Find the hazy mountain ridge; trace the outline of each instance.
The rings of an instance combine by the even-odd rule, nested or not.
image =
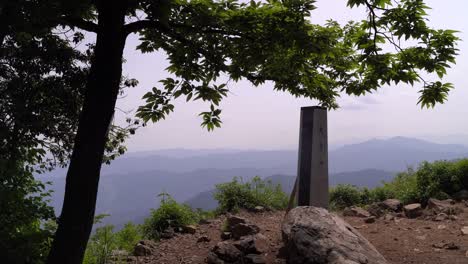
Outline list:
[[[213,205],[212,201],[202,194],[212,191],[217,183],[226,182],[237,176],[247,179],[257,175],[264,177],[270,177],[272,181],[281,183],[288,193],[292,187],[294,177],[285,175],[296,175],[297,151],[287,150],[255,151],[225,150],[181,150],[177,149],[142,153],[131,153],[116,160],[109,166],[103,166],[96,213],[108,213],[112,215],[106,221],[119,225],[130,220],[140,219],[149,214],[149,210],[158,206],[157,194],[164,191],[169,193],[178,201],[189,201],[200,194],[198,200]],[[468,156],[468,148],[460,145],[448,144],[438,144],[416,139],[397,137],[386,140],[371,140],[357,144],[347,145],[329,152],[330,184],[344,183],[372,187],[379,184],[383,180],[390,180],[395,172],[404,170],[408,166],[415,165],[424,160],[454,159]],[[64,176],[66,171],[62,169],[47,175],[40,175],[40,179],[53,181],[55,193],[52,198],[52,204],[58,213],[61,207],[65,182]]]

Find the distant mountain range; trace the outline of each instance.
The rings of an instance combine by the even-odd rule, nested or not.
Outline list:
[[[128,221],[140,222],[149,212],[150,208],[155,208],[159,205],[156,195],[164,191],[169,193],[178,201],[187,201],[196,207],[211,208],[216,205],[211,196],[215,184],[231,180],[235,175],[248,179],[254,176],[269,177],[274,183],[281,183],[285,191],[289,192],[293,184],[297,163],[297,151],[287,150],[265,151],[251,150],[247,151],[223,149],[213,150],[191,150],[175,149],[148,152],[130,153],[112,162],[110,166],[103,166],[98,198],[97,213],[107,213],[112,214],[105,221],[119,226]],[[395,173],[404,170],[409,166],[414,166],[425,160],[453,159],[468,157],[468,148],[461,145],[439,144],[411,138],[397,137],[386,140],[371,140],[361,143],[344,146],[329,152],[330,184],[347,183],[359,186],[373,187],[384,181],[391,180]],[[55,191],[51,203],[59,213],[63,197],[65,169],[58,169],[49,174],[37,176],[41,180],[54,182],[52,188]]]

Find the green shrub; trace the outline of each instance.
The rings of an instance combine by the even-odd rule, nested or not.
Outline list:
[[[240,209],[253,209],[257,206],[262,206],[268,209],[283,209],[287,207],[288,201],[288,197],[282,190],[280,185],[275,185],[270,181],[266,181],[257,176],[250,181],[244,183],[242,180],[236,177],[230,182],[216,185],[216,190],[213,197],[218,201],[219,205],[217,211],[221,213],[224,212],[236,211]]]
[[[133,224],[132,222],[128,222],[121,230],[117,232],[115,238],[117,246],[118,249],[125,250],[128,252],[132,252],[134,247],[142,238],[142,231],[140,226],[138,225]]]
[[[151,215],[148,219],[146,219],[143,227],[143,231],[146,237],[157,240],[160,238],[161,233],[170,227],[177,229],[187,225],[196,223],[201,219],[198,213],[190,208],[188,205],[182,204],[177,203],[169,194],[164,193],[159,195],[161,198],[161,202],[160,207],[156,210],[152,210]]]
[[[362,204],[363,199],[362,198],[362,190],[355,186],[346,184],[342,185],[340,184],[335,187],[330,189],[330,208],[333,210],[341,210],[348,206],[358,205]]]
[[[437,161],[432,163],[426,162],[422,163],[416,172],[417,183],[419,194],[419,199],[421,202],[425,202],[430,198],[444,199],[455,193],[463,188],[463,185],[461,181],[460,172],[456,170],[464,167],[458,164],[462,164],[467,161],[462,160],[457,162],[441,161]]]

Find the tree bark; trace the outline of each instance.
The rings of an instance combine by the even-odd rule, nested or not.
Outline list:
[[[78,264],[82,263],[87,243],[92,229],[97,197],[99,179],[105,144],[107,139],[107,131],[112,118],[118,94],[122,71],[122,57],[126,36],[123,30],[126,7],[126,0],[111,1],[97,1],[99,31],[97,35],[95,51],[87,83],[84,103],[80,118],[74,147],[66,179],[65,196],[58,227],[48,259],[48,264]]]

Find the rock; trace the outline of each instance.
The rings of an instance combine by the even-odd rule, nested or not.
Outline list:
[[[231,238],[231,232],[222,232],[221,235],[221,239],[223,240],[227,240]]]
[[[366,224],[367,223],[374,223],[376,220],[375,216],[371,216],[369,217],[364,220]]]
[[[415,204],[410,204],[403,207],[406,216],[409,218],[416,218],[422,215],[423,211],[422,210],[421,204],[417,203],[413,203]]]
[[[267,263],[264,256],[263,255],[249,254],[245,256],[244,259],[243,263],[248,264],[265,264]]]
[[[468,200],[468,190],[464,189],[452,195],[452,198],[456,200],[457,201],[463,201]]]
[[[149,240],[140,240],[134,248],[133,255],[136,256],[145,256],[152,255],[155,251],[157,247],[157,246],[156,242]]]
[[[282,226],[282,234],[286,249],[285,250],[288,263],[341,264],[361,263],[384,264],[388,263],[385,259],[361,234],[342,219],[324,209],[310,206],[301,206],[293,209],[288,213]]]
[[[227,226],[228,230],[231,230],[235,225],[243,223],[242,224],[248,223],[246,222],[248,221],[244,218],[232,215],[228,215],[227,220]]]
[[[380,204],[383,208],[384,209],[395,212],[399,212],[401,211],[403,206],[400,200],[396,199],[387,199]]]
[[[386,221],[391,221],[395,219],[395,217],[394,216],[390,214],[385,214],[387,215],[384,215],[383,219]]]
[[[175,235],[175,230],[171,227],[170,227],[165,230],[165,231],[161,233],[160,237],[164,239],[169,239],[174,237]]]
[[[205,225],[213,223],[212,222],[212,220],[208,219],[200,219],[198,223],[201,225]]]
[[[267,252],[269,248],[269,242],[267,238],[263,235],[261,234],[257,234],[254,236],[248,236],[234,243],[234,246],[239,249],[239,250],[245,254],[259,254]]]
[[[432,246],[435,248],[442,249],[453,250],[457,250],[461,248],[453,242],[449,242],[441,241],[443,242],[433,244]]]
[[[447,214],[443,213],[439,213],[438,215],[433,218],[433,221],[443,221],[449,219],[449,216]]]
[[[198,244],[199,243],[204,242],[210,242],[211,240],[208,236],[204,235],[200,237],[197,239]]]
[[[240,223],[231,228],[231,234],[234,239],[238,239],[244,236],[252,235],[257,234],[260,230],[261,229],[257,226],[252,224]]]
[[[185,233],[191,234],[195,234],[197,230],[197,227],[193,225],[187,225],[182,227],[182,232]]]
[[[343,216],[359,217],[366,218],[371,216],[369,212],[361,208],[356,206],[351,206],[353,207],[348,207],[343,210]]]
[[[235,262],[241,259],[242,255],[242,252],[236,248],[233,244],[226,241],[222,241],[224,242],[220,242],[212,249],[212,253],[213,253],[221,260],[228,262]]]
[[[206,260],[207,264],[225,264],[225,262],[218,257],[215,253],[211,252],[209,252],[209,253]]]
[[[382,216],[386,213],[385,206],[383,206],[381,202],[377,202],[379,203],[372,203],[372,204],[368,206],[367,210],[371,215],[376,217],[378,218]]]
[[[428,201],[427,205],[427,209],[431,210],[432,212],[437,214],[440,213],[444,213],[450,215],[452,215],[460,213],[460,209],[455,207],[449,202],[431,198]]]
[[[255,207],[254,207],[253,211],[259,213],[260,212],[264,212],[265,210],[266,209],[262,206],[257,206]]]
[[[437,229],[442,230],[442,229],[446,229],[446,226],[444,225],[439,225],[438,224]]]
[[[461,231],[462,235],[468,235],[468,226],[465,226],[461,228]]]

